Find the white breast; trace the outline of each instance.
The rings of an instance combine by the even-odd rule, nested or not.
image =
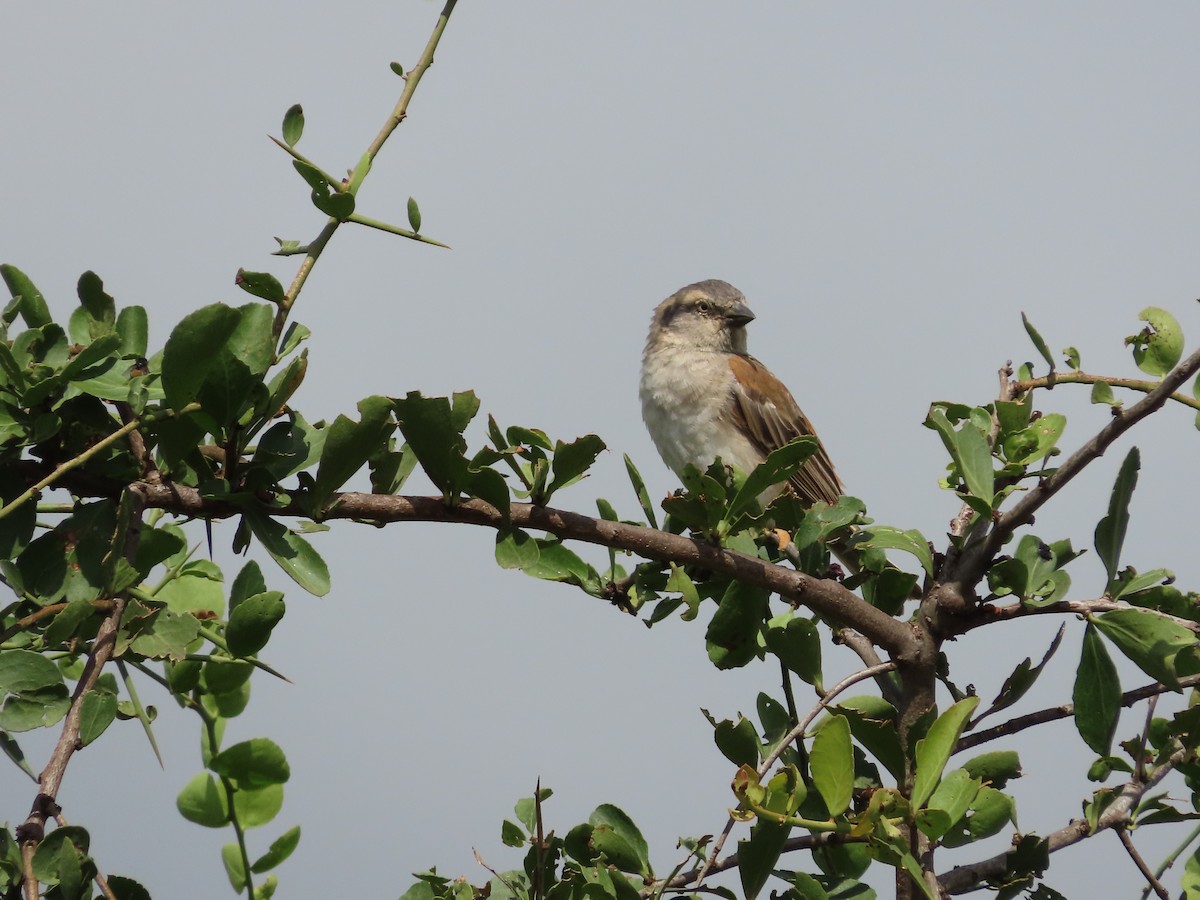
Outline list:
[[[724,353],[664,347],[644,357],[640,391],[643,418],[656,448],[666,464],[678,474],[689,463],[704,471],[717,457],[748,472],[763,461],[763,457],[744,436],[737,431],[728,415],[733,376]]]

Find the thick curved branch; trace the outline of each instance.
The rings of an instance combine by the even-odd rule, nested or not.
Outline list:
[[[1046,837],[1049,853],[1055,852],[1108,829],[1121,826],[1128,821],[1132,812],[1143,796],[1178,765],[1194,754],[1194,750],[1185,747],[1180,749],[1154,770],[1143,781],[1132,781],[1125,783],[1110,804],[1100,816],[1094,831],[1085,820],[1075,820]],[[965,892],[988,880],[998,878],[1006,872],[1009,858],[1013,851],[1009,850],[977,863],[956,867],[938,879],[941,889],[950,894]]]
[[[600,519],[568,511],[522,503],[512,503],[508,520],[494,507],[482,500],[466,500],[448,507],[440,497],[399,496],[350,492],[336,495],[321,518],[358,520],[379,523],[418,521],[470,524],[500,529],[512,526],[547,532],[561,538],[629,551],[644,557],[690,565],[726,574],[744,583],[763,587],[859,631],[903,662],[914,651],[915,639],[908,626],[874,607],[836,581],[816,578],[751,556],[653,528]],[[199,518],[218,518],[238,515],[243,510],[232,503],[205,498],[194,488],[168,483],[138,485],[148,506]],[[296,505],[263,510],[271,515],[306,516]]]
[[[1088,466],[1102,455],[1112,443],[1138,423],[1161,408],[1172,396],[1176,390],[1200,370],[1200,349],[1165,376],[1155,389],[1142,400],[1125,410],[1114,410],[1113,419],[1067,459],[1053,472],[1045,477],[1017,503],[1000,517],[986,537],[972,543],[961,555],[949,574],[949,579],[964,585],[973,585],[982,577],[992,559],[1016,529],[1031,522],[1034,515],[1045,503]]]

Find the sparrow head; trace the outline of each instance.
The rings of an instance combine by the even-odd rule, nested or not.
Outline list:
[[[652,346],[672,345],[715,352],[746,354],[746,337],[744,326],[755,318],[741,292],[725,281],[711,279],[692,284],[682,288],[662,302],[656,309],[652,321],[648,344]]]

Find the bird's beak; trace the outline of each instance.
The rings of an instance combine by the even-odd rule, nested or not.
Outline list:
[[[743,326],[754,320],[755,316],[749,308],[743,303],[738,303],[729,310],[726,316],[727,320],[735,327]]]

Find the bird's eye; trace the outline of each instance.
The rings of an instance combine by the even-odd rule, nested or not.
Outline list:
[[[700,300],[696,302],[695,308],[702,314],[708,314],[711,310],[711,306],[709,302],[705,300]]]

